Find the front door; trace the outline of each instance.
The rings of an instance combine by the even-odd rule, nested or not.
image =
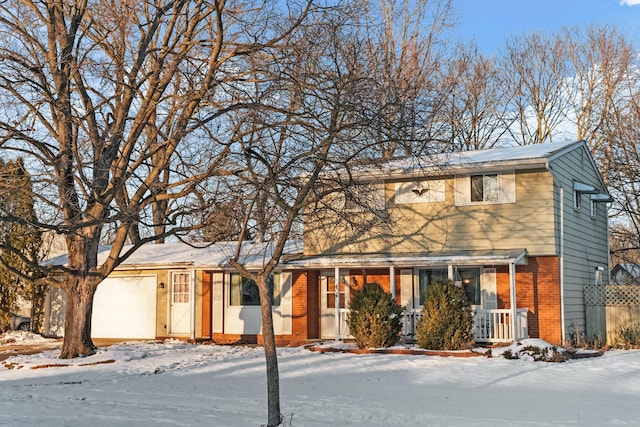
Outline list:
[[[171,279],[170,308],[170,328],[169,333],[173,335],[180,335],[189,334],[190,330],[190,301],[191,295],[190,272],[171,272]]]
[[[321,323],[320,327],[321,331],[321,338],[335,338],[336,334],[335,318],[336,302],[336,297],[335,274],[334,270],[328,270],[321,273],[320,282]],[[340,282],[339,291],[339,307],[343,309],[348,306],[348,287],[344,285],[349,281],[346,272],[341,272],[339,282]]]

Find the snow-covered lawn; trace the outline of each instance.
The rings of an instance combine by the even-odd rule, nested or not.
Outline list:
[[[327,353],[312,352],[303,348],[280,348],[279,353],[282,411],[289,426],[441,426],[640,425],[640,350],[609,350],[601,357],[553,363],[481,357],[463,358],[416,355]],[[196,345],[170,341],[161,343],[126,343],[103,348],[94,356],[70,361],[57,359],[58,349],[33,355],[11,357],[0,364],[0,426],[259,426],[266,422],[266,389],[263,351],[260,347]]]

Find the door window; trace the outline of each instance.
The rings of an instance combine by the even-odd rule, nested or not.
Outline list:
[[[173,292],[172,299],[173,303],[189,303],[190,293],[189,287],[190,282],[189,273],[181,273],[173,273],[172,281],[173,283]]]

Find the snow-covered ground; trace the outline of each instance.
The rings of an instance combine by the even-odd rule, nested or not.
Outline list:
[[[563,426],[640,425],[640,350],[612,350],[599,357],[556,363],[481,357],[463,358],[416,355],[327,353],[314,352],[301,348],[279,348],[282,411],[289,426]],[[126,343],[103,348],[94,356],[70,361],[57,359],[58,349],[33,355],[11,357],[0,364],[0,425],[5,426],[232,426],[259,426],[266,423],[266,389],[263,351],[260,347],[196,345],[170,341],[161,343]]]

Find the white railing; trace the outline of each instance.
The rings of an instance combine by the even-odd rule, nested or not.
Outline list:
[[[345,339],[353,338],[350,333],[350,331],[347,320],[348,313],[351,311],[348,309],[340,308],[339,311],[339,317],[340,323],[339,327],[340,337],[341,339]]]
[[[482,309],[474,310],[473,326],[474,340],[480,343],[486,343],[509,342],[520,339],[528,338],[528,330],[527,315],[528,309],[522,308],[516,310],[516,335],[515,340],[512,336],[512,332],[510,324],[511,309]],[[404,310],[402,323],[403,327],[402,332],[403,339],[407,341],[415,340],[416,327],[418,322],[422,316],[422,309],[414,309],[412,310]]]
[[[515,330],[516,336],[512,337],[512,332],[511,321],[512,313],[510,309],[502,309],[478,310],[474,311],[474,338],[476,342],[509,342],[521,339],[528,338],[528,325],[527,318],[528,308],[516,309]]]
[[[511,313],[511,309],[478,309],[473,311],[473,326],[474,340],[479,343],[487,343],[510,342],[520,339],[528,338],[527,308],[521,308],[516,310],[516,335],[515,340],[512,336],[512,332],[510,323]],[[422,309],[405,310],[402,316],[402,338],[406,341],[411,341],[415,340],[416,329],[418,322],[422,316]],[[347,320],[349,309],[339,309],[340,319],[340,339],[351,338]]]

